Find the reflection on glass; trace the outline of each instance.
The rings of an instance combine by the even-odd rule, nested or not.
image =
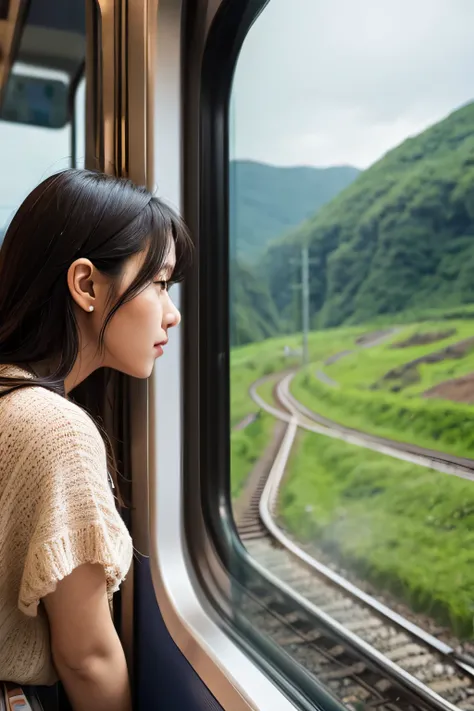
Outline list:
[[[56,79],[31,75],[11,73],[7,85],[3,102],[1,108],[0,115],[3,120],[18,123],[56,129],[64,127],[68,119],[68,87],[66,82]]]
[[[374,687],[380,692],[378,703],[391,703],[394,678],[434,708],[474,708],[474,484],[474,171],[473,4],[467,0],[403,2],[295,0],[290,14],[285,0],[271,0],[247,37],[237,66],[232,97],[230,192],[232,493],[234,513],[243,541],[256,560],[311,604],[314,656],[293,636],[293,655],[346,704],[374,702]],[[340,632],[339,667],[315,663],[324,615]],[[370,647],[367,658],[345,660],[349,636],[358,649]],[[279,641],[289,636],[274,625],[265,630]],[[273,492],[261,502],[262,490],[270,474]],[[380,663],[378,682],[367,672],[371,662]]]
[[[85,167],[85,107],[86,103],[85,96],[85,77],[79,83],[76,93],[75,100],[75,114],[74,118],[75,124],[75,167],[80,169]]]
[[[31,190],[42,180],[52,174],[70,166],[71,156],[71,131],[69,123],[59,128],[46,127],[19,122],[23,117],[10,115],[15,106],[14,96],[21,92],[21,84],[18,79],[15,84],[15,88],[3,115],[11,120],[0,120],[0,143],[2,147],[2,158],[0,168],[0,245],[3,240],[4,233],[18,206]],[[62,85],[64,93],[67,79],[66,75],[60,72],[17,65],[15,69],[17,78],[24,74],[29,77],[28,90],[35,91],[34,80],[36,79],[40,88],[45,89],[48,80],[56,87]],[[18,106],[20,115],[25,109],[21,100]],[[58,102],[60,112],[64,111],[61,98]],[[58,124],[63,124],[63,116]],[[28,106],[32,108],[29,101]]]

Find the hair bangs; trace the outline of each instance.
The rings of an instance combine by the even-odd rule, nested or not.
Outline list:
[[[155,275],[166,265],[166,263],[171,244],[174,243],[175,249],[176,260],[172,274],[169,281],[172,283],[177,283],[182,281],[191,263],[193,248],[193,244],[187,228],[185,224],[178,214],[169,206],[156,198],[151,199],[149,206],[153,214],[153,228],[150,233],[152,243],[158,244],[163,243],[163,236],[166,235],[166,253],[161,260],[158,259],[155,264]],[[154,251],[151,244],[150,252]]]
[[[185,224],[173,209],[159,200],[153,197],[142,211],[126,229],[133,232],[135,240],[143,242],[146,250],[144,261],[138,273],[132,283],[112,307],[105,319],[102,327],[99,342],[102,343],[106,328],[113,316],[120,307],[131,300],[156,277],[166,267],[171,245],[175,244],[176,260],[169,282],[174,283],[182,281],[191,262],[193,246],[189,233]]]
[[[176,260],[169,281],[175,283],[182,281],[191,263],[193,245],[186,225],[172,208],[156,198],[152,198],[135,222],[134,229],[141,234],[144,242],[147,246],[145,260],[130,289],[133,293],[131,297],[127,296],[127,300],[135,295],[140,288],[156,277],[167,265],[172,243],[174,243]]]

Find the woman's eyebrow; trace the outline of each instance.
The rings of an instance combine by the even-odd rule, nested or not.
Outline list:
[[[166,276],[166,278],[170,278],[172,276],[175,266],[175,265],[169,262],[166,262],[161,268],[159,272],[160,275]]]

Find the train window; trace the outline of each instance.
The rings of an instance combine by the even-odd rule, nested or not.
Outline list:
[[[76,117],[75,125],[79,123],[78,152],[84,154],[83,139],[84,108],[81,115],[80,102],[85,103],[84,90],[77,92],[77,84],[82,73],[85,53],[85,3],[79,3],[69,14],[61,12],[55,13],[43,3],[33,0],[28,5],[26,16],[18,40],[18,49],[3,93],[0,110],[0,140],[2,148],[2,160],[0,170],[0,241],[17,207],[36,184],[49,175],[72,165],[74,152],[72,115]]]
[[[293,0],[270,0],[244,40],[234,75],[229,118],[229,266],[231,497],[236,528],[254,566],[268,582],[239,604],[245,616],[343,704],[397,708],[474,709],[474,451],[472,407],[474,400],[474,89],[472,81],[474,5],[468,0],[410,1],[380,4],[377,0]]]
[[[7,113],[4,120],[0,120],[0,139],[2,147],[2,161],[0,171],[0,233],[4,231],[18,206],[34,186],[49,175],[70,165],[70,125],[67,124],[60,128],[52,128],[20,122]],[[50,79],[55,80],[67,90],[67,85],[64,75],[49,71],[39,71],[30,67],[22,67],[21,65],[14,68],[14,72],[10,76],[9,85],[13,84],[23,73],[29,78]],[[25,101],[27,105],[29,96]]]

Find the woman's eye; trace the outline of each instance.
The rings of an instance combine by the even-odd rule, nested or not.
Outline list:
[[[167,291],[169,287],[169,282],[167,281],[162,280],[159,280],[154,282],[154,284],[156,284],[160,286],[162,290]]]

